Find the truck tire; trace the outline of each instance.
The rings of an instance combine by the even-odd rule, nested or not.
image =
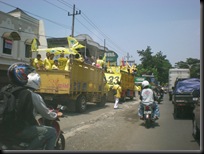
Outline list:
[[[177,108],[174,104],[174,113],[173,114],[175,119],[177,119],[179,117],[178,106]]]
[[[104,107],[106,103],[107,99],[106,100],[106,95],[104,95],[101,97],[101,101],[97,103],[97,106],[100,107]]]
[[[77,98],[76,103],[76,111],[80,113],[85,112],[87,107],[86,97],[84,95],[81,95]]]

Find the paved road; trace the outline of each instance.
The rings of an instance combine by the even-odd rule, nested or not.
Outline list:
[[[174,119],[173,114],[173,107],[172,103],[168,99],[168,95],[165,95],[165,99],[163,103],[159,105],[161,113],[161,117],[157,122],[154,128],[146,129],[143,124],[143,121],[139,120],[137,114],[137,109],[139,101],[128,101],[120,105],[121,109],[117,110],[113,110],[113,103],[107,103],[106,108],[98,108],[93,104],[88,106],[88,111],[83,114],[71,113],[67,113],[68,117],[61,119],[61,128],[65,131],[66,143],[66,150],[71,151],[132,151],[136,152],[140,151],[145,152],[151,151],[176,152],[181,152],[199,152],[200,148],[199,144],[196,142],[192,136],[192,122],[190,118],[180,119]]]

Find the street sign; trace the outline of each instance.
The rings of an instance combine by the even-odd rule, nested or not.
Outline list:
[[[107,51],[106,54],[106,62],[109,62],[107,61],[112,62],[116,62],[118,57],[117,53],[116,53],[113,51]]]

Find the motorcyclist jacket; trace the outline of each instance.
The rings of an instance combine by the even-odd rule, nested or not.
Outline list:
[[[148,88],[144,88],[141,92],[141,97],[140,95],[141,103],[149,105],[147,104],[153,104],[154,100],[154,93],[152,89]]]
[[[36,121],[35,117],[37,114],[38,113],[45,118],[49,119],[51,120],[56,118],[57,117],[57,113],[54,112],[49,110],[46,106],[42,98],[39,94],[35,93],[32,91],[28,89],[23,89],[25,90],[21,90],[17,95],[18,99],[17,111],[17,115],[16,119],[17,119],[14,125],[14,129],[12,131],[13,133],[17,133],[21,131],[25,128],[34,125],[38,125],[37,121]]]
[[[42,98],[39,94],[32,92],[34,91],[28,90],[31,92],[32,100],[34,108],[33,113],[33,114],[35,118],[37,114],[39,114],[43,117],[49,120],[53,120],[56,119],[57,115],[57,114],[58,113],[54,112],[48,108],[46,107],[45,103]]]

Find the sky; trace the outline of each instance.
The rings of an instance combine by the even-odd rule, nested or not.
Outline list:
[[[45,31],[46,38],[53,37],[66,37],[72,34],[72,16],[67,15],[73,13],[73,5],[75,5],[76,11],[81,10],[81,14],[75,15],[74,30],[74,36],[81,34],[87,34],[96,42],[103,46],[105,45],[108,49],[116,52],[120,59],[125,58],[126,61],[129,54],[129,60],[134,60],[137,64],[141,63],[139,54],[136,52],[139,50],[146,50],[149,45],[153,56],[157,53],[161,51],[163,55],[166,55],[166,59],[174,66],[178,61],[185,61],[189,58],[193,58],[200,59],[201,48],[200,43],[200,1],[196,0],[0,0],[0,10],[6,13],[13,10],[18,7],[35,18],[44,21]]]

